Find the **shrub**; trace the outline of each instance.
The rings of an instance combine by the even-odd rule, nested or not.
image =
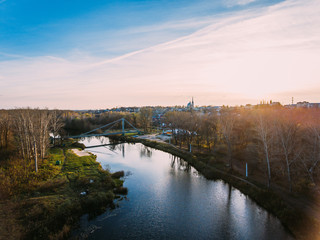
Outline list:
[[[124,177],[124,171],[119,171],[117,172],[116,172],[112,174],[112,178],[115,178],[120,179],[118,178]]]
[[[119,187],[118,187],[114,189],[114,193],[116,194],[120,194],[125,195],[128,193],[128,189],[125,187],[121,187],[123,186]]]

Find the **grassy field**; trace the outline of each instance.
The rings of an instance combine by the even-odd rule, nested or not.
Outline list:
[[[128,190],[122,187],[123,182],[120,178],[123,174],[113,174],[102,169],[101,165],[96,160],[96,156],[94,155],[80,157],[75,154],[69,149],[75,147],[68,143],[66,147],[51,148],[48,158],[41,163],[38,173],[34,173],[35,179],[22,186],[20,190],[14,193],[9,200],[0,202],[1,208],[10,207],[10,211],[16,213],[10,217],[11,221],[9,226],[3,218],[8,217],[7,211],[0,211],[0,238],[5,235],[7,239],[67,239],[71,231],[78,221],[81,215],[87,213],[91,216],[101,213],[108,207],[113,209],[115,206],[113,202],[116,194],[126,193]]]

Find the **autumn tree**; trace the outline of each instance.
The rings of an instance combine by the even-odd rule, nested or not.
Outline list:
[[[61,136],[60,132],[63,126],[65,125],[62,118],[63,114],[63,112],[56,109],[51,111],[51,115],[50,129],[52,133],[53,137],[53,141],[54,147],[56,144],[56,137],[60,135]]]
[[[178,140],[176,130],[178,127],[177,122],[178,124],[178,117],[177,115],[178,113],[174,111],[170,111],[170,112],[165,113],[164,117],[164,121],[167,127],[169,127],[171,131],[172,135],[173,138],[176,145],[178,144]]]
[[[256,131],[258,139],[259,139],[262,146],[266,162],[267,168],[268,183],[268,187],[270,187],[271,181],[271,169],[270,162],[271,148],[272,142],[274,138],[274,126],[273,121],[271,117],[270,110],[264,109],[259,109],[258,111],[257,109],[256,122]]]
[[[233,156],[234,138],[234,128],[237,115],[232,111],[229,109],[224,109],[220,112],[219,121],[219,129],[222,136],[223,141],[226,143],[227,147],[227,155],[229,163],[229,166],[232,170],[233,166],[233,162],[232,160]]]
[[[303,153],[300,158],[301,162],[304,167],[307,174],[312,183],[316,183],[315,178],[316,174],[315,173],[319,166],[320,160],[320,113],[319,109],[312,109],[303,113],[305,117],[303,126],[305,126],[305,130],[304,139],[305,143],[303,146]]]
[[[10,115],[9,114],[7,111],[1,111],[0,114],[0,149],[3,148],[8,148],[9,141],[9,137],[11,125]]]
[[[293,110],[281,109],[281,111],[277,111],[275,115],[275,130],[279,146],[281,150],[280,152],[283,157],[285,161],[290,192],[292,191],[291,165],[300,157],[300,149],[301,143],[299,135],[299,124],[296,120],[295,112]]]
[[[147,131],[151,130],[152,118],[152,109],[147,107],[144,107],[140,109],[139,116],[139,122],[142,127],[143,127],[144,131],[145,132],[149,132]]]
[[[18,140],[19,144],[19,150],[22,157],[27,161],[35,160],[35,169],[37,172],[38,166],[37,160],[39,155],[42,159],[45,157],[47,150],[49,146],[49,128],[51,120],[51,114],[49,110],[29,109],[19,109],[15,110],[13,115],[14,123],[15,134]]]
[[[199,136],[201,136],[204,138],[209,151],[211,151],[211,150],[213,146],[213,151],[218,139],[217,135],[218,129],[218,117],[216,112],[214,111],[212,111],[202,116],[200,121]]]

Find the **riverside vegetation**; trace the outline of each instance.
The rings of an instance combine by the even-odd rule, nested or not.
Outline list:
[[[210,179],[222,179],[244,192],[269,211],[276,215],[289,230],[299,239],[320,239],[319,231],[320,225],[319,185],[320,139],[320,109],[314,108],[309,109],[303,108],[286,108],[280,105],[262,104],[263,105],[247,108],[241,107],[235,108],[223,107],[218,114],[216,111],[201,113],[193,111],[181,112],[167,112],[162,120],[171,131],[172,135],[171,145],[142,139],[130,138],[122,139],[126,141],[141,142],[146,145],[168,152],[181,157],[186,160],[205,176]],[[246,177],[246,164],[248,168],[248,177]]]
[[[92,154],[80,157],[72,152],[73,148],[84,149],[83,145],[71,140],[65,141],[58,146],[57,142],[49,149],[49,142],[43,149],[43,156],[27,145],[31,159],[27,158],[26,149],[21,149],[21,145],[17,145],[18,133],[13,128],[9,128],[6,142],[1,140],[0,151],[0,234],[1,238],[10,239],[65,239],[69,237],[71,231],[77,223],[81,215],[85,214],[94,215],[103,212],[107,206],[114,209],[115,205],[113,201],[117,194],[126,193],[126,189],[122,187],[123,183],[123,172],[112,174],[108,171],[102,169],[101,165],[96,160],[96,156]],[[27,112],[31,121],[36,121],[43,110],[29,110],[24,109],[23,112]],[[25,136],[39,141],[39,135],[35,136],[29,131]],[[11,118],[16,117],[17,112],[11,112]],[[49,140],[49,133],[45,134]],[[38,161],[34,161],[38,156]]]
[[[146,145],[166,151],[185,159],[207,178],[214,179],[219,178],[225,180],[251,197],[268,210],[273,213],[294,233],[297,238],[306,239],[319,239],[318,231],[320,219],[319,195],[320,129],[320,109],[286,108],[282,106],[267,103],[248,108],[242,107],[224,107],[218,112],[214,110],[199,112],[191,110],[183,112],[169,111],[162,117],[161,121],[172,133],[171,144],[159,143],[133,138],[125,138],[124,141],[140,141]],[[152,108],[144,108],[138,113],[112,113],[108,112],[97,115],[86,113],[67,111],[60,112],[60,122],[65,127],[61,129],[59,135],[80,133],[108,123],[123,117],[146,132],[154,131],[159,122],[152,121]],[[32,159],[34,155],[32,141],[24,151],[28,152]],[[7,131],[2,131],[0,147],[6,148],[3,140]],[[2,119],[5,124],[8,112],[4,112]],[[20,144],[19,151],[21,156],[23,147],[29,144]],[[245,177],[245,168],[248,164],[248,178]],[[13,116],[16,111],[11,111]],[[38,136],[42,134],[34,134]]]
[[[244,179],[243,176],[235,171],[231,171],[223,162],[218,160],[214,157],[199,153],[191,153],[170,144],[150,140],[131,137],[112,137],[113,141],[137,143],[141,143],[146,146],[166,152],[183,159],[186,161],[204,176],[208,179],[216,180],[221,179],[238,189],[243,193],[251,197],[254,201],[274,215],[278,217],[287,230],[298,239],[318,239],[318,234],[315,230],[319,228],[319,220],[315,218],[295,204],[291,204],[292,202],[292,198],[289,200],[287,195],[285,196],[252,179]],[[297,200],[293,197],[293,201]]]

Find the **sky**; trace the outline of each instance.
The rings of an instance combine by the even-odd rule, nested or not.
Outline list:
[[[165,106],[184,105],[194,96],[195,105],[233,105],[256,104],[263,100],[274,100],[288,105],[294,96],[294,102],[301,101],[320,102],[320,0],[147,0],[98,0],[94,1],[82,0],[57,0],[53,1],[17,0],[0,0],[0,108],[31,107],[69,109],[100,109],[123,106],[134,106],[161,105]]]

